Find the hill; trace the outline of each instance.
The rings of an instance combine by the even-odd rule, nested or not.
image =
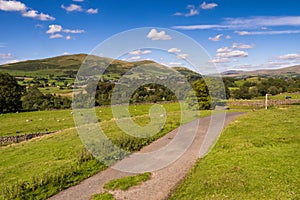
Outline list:
[[[266,77],[273,76],[285,76],[283,77],[292,76],[300,76],[300,65],[298,65],[294,66],[276,69],[266,69],[251,71],[232,70],[227,71],[222,73],[223,76],[230,76],[234,77],[241,76],[262,76]]]
[[[66,55],[43,59],[23,61],[21,62],[0,65],[0,71],[9,73],[15,76],[38,77],[48,77],[49,75],[55,77],[65,77],[74,78],[83,62],[88,66],[86,70],[87,75],[89,73],[94,74],[93,70],[99,70],[99,66],[104,66],[106,69],[104,74],[108,74],[115,78],[117,78],[129,71],[131,69],[140,65],[150,65],[155,68],[160,69],[166,68],[166,66],[157,63],[153,61],[147,60],[140,61],[134,62],[130,62],[119,60],[114,60],[110,58],[94,56],[89,56],[87,60],[85,60],[88,55],[86,54],[76,54],[72,55]],[[201,77],[200,75],[186,68],[182,67],[178,67],[174,69],[186,76],[189,80],[194,79]],[[106,68],[107,64],[110,66]]]

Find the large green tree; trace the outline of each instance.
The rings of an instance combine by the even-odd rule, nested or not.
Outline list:
[[[21,95],[22,97],[23,88],[22,86],[18,84],[16,79],[12,76],[7,73],[4,73],[0,72],[0,113],[7,112],[17,111],[21,109],[22,108]]]

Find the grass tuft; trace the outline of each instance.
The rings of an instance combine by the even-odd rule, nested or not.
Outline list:
[[[112,194],[111,194],[107,192],[103,192],[105,193],[96,194],[92,196],[92,200],[115,200],[115,199]]]
[[[133,176],[129,176],[118,179],[115,179],[110,181],[104,185],[104,189],[113,190],[119,189],[122,190],[126,190],[133,186],[139,185],[139,184],[148,180],[151,178],[151,173],[149,172],[147,172],[145,173]]]

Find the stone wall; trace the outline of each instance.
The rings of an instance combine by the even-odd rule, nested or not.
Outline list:
[[[265,107],[265,100],[233,100],[235,101],[231,101],[227,102],[227,106],[243,106],[259,108]],[[268,106],[289,105],[294,104],[300,104],[300,99],[288,99],[286,100],[268,100]]]
[[[33,138],[38,137],[49,134],[53,133],[55,132],[40,132],[38,133],[26,134],[14,136],[1,136],[0,139],[0,145],[5,145],[13,143],[16,143],[32,139]]]

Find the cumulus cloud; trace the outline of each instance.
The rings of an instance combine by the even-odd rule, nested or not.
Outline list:
[[[25,4],[21,2],[12,0],[0,0],[0,10],[7,11],[26,11],[27,8]]]
[[[218,34],[220,35],[216,35],[215,37],[209,37],[208,39],[212,41],[216,41],[214,42],[219,41],[220,41],[222,36],[224,35],[222,34]]]
[[[218,64],[223,63],[227,63],[235,61],[234,58],[239,58],[248,57],[248,52],[242,50],[236,49],[239,47],[245,47],[247,46],[242,46],[246,44],[241,44],[233,43],[235,44],[231,46],[233,47],[224,47],[226,46],[217,49],[216,52],[215,58],[210,61],[210,62]]]
[[[199,10],[194,6],[196,5],[187,5],[186,9],[190,10],[188,11],[190,12],[186,13],[177,12],[173,15],[178,16],[183,16],[188,17],[192,16],[199,15]]]
[[[291,54],[287,54],[279,56],[278,57],[279,59],[284,60],[298,60],[299,59],[300,61],[300,53],[295,53]]]
[[[188,54],[180,54],[176,56],[178,57],[176,58],[181,59],[186,59],[188,56]]]
[[[232,48],[243,49],[250,49],[255,47],[255,45],[253,44],[249,44],[237,43],[233,43],[232,46]]]
[[[48,26],[50,27],[49,28],[46,32],[46,34],[50,34],[49,38],[52,39],[57,38],[61,38],[64,36],[60,33],[77,34],[83,33],[85,32],[84,30],[76,29],[73,30],[69,29],[64,29],[61,25],[53,24]],[[71,39],[71,36],[69,35],[67,36],[66,37],[67,40]]]
[[[204,1],[201,5],[200,7],[205,10],[210,9],[212,9],[218,6],[218,4],[214,3],[207,3]]]
[[[231,39],[231,37],[232,36],[228,35],[225,37],[227,40]]]
[[[92,8],[86,9],[82,8],[82,6],[75,4],[71,4],[68,6],[64,6],[66,5],[62,4],[61,7],[62,8],[68,12],[85,12],[89,14],[96,14],[98,13],[98,9],[96,8]],[[81,1],[76,1],[79,2],[83,2]]]
[[[72,0],[75,2],[84,2],[84,0]]]
[[[152,40],[170,40],[172,39],[170,35],[167,35],[165,31],[161,31],[159,32],[155,29],[151,29],[147,36],[147,38],[151,39]]]
[[[53,34],[49,36],[50,39],[63,38],[63,35],[58,33],[54,34]]]
[[[55,19],[55,18],[47,14],[42,13],[38,13],[38,11],[34,10],[29,10],[27,11],[22,13],[22,16],[32,18],[38,19],[42,21],[56,20]]]
[[[49,25],[49,29],[45,32],[48,34],[52,34],[57,32],[61,32],[63,29],[61,25],[57,25],[53,24],[51,25]]]
[[[61,8],[65,9],[67,12],[72,12],[76,11],[79,12],[83,11],[82,7],[79,5],[73,4],[68,5],[70,6],[61,5]]]
[[[230,51],[221,53],[217,53],[217,57],[222,58],[226,58],[241,57],[248,57],[248,53],[244,51],[238,50],[232,50]]]
[[[91,14],[97,14],[98,13],[98,9],[96,8],[97,9],[89,8],[90,9],[86,10],[86,13]]]
[[[27,17],[36,19],[40,20],[45,21],[55,20],[55,18],[47,14],[41,13],[40,13],[37,11],[29,8],[23,3],[18,1],[10,0],[0,0],[0,10],[7,11],[14,11],[19,12],[21,13],[23,17]]]
[[[134,55],[150,54],[152,51],[150,50],[145,50],[143,51],[139,49],[139,50],[132,51],[127,54]]]
[[[170,53],[180,53],[181,51],[181,49],[175,48],[171,48],[167,51]]]
[[[134,56],[127,59],[129,61],[133,61],[141,59],[141,56]]]
[[[229,63],[231,60],[228,58],[216,58],[214,59],[213,59],[209,62],[216,63]]]

